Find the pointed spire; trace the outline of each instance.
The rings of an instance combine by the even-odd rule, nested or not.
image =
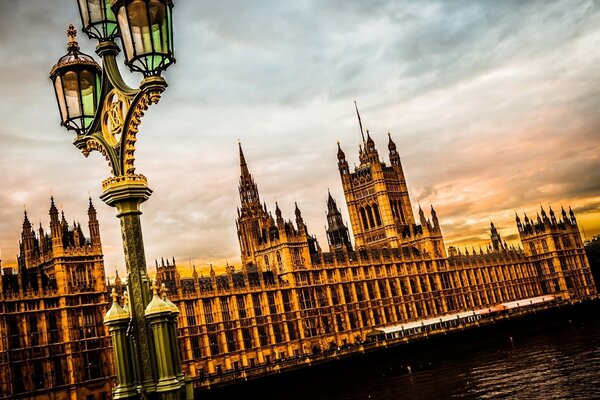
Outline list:
[[[54,200],[53,196],[51,196],[51,200],[50,211],[49,209],[50,214],[56,213],[57,215],[58,213],[58,211],[56,206]]]
[[[356,111],[359,124],[361,135],[362,141],[364,142],[365,140],[362,123],[361,119],[357,105],[357,103],[358,102],[354,101]]]
[[[327,202],[328,208],[331,212],[331,210],[336,210],[337,208],[336,202],[335,201],[331,195],[329,188],[328,190],[328,198]]]
[[[541,214],[542,218],[546,218],[547,215],[545,209],[544,210],[543,205],[540,204]]]
[[[576,218],[574,213],[570,206],[569,207],[569,214],[571,218],[571,221],[574,225],[576,222]]]
[[[519,224],[520,226],[521,222],[520,218],[516,211],[515,210],[515,220],[518,226]]]
[[[31,228],[31,224],[29,220],[28,219],[27,211],[25,209],[24,212],[23,227],[24,231],[26,229],[30,230]]]
[[[239,151],[241,174],[243,177],[248,176],[250,175],[245,158],[244,154],[242,149],[241,142],[238,141]]]
[[[389,148],[390,152],[392,151],[396,151],[396,145],[392,139],[391,137],[391,133],[389,131],[388,133],[388,150]]]
[[[367,130],[367,139],[366,141],[367,145],[367,149],[370,150],[370,146],[374,146],[374,142],[370,135],[370,133],[368,129]]]
[[[338,140],[337,144],[338,148],[337,155],[339,161],[345,160],[345,154],[341,148],[340,142]]]
[[[91,217],[93,215],[94,217],[97,213],[95,208],[93,204],[91,196],[89,198],[88,215],[89,216]]]

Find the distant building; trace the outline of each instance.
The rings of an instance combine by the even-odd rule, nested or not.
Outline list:
[[[415,219],[398,151],[390,136],[388,145],[390,165],[382,161],[368,132],[359,152],[360,163],[351,173],[344,151],[338,146],[338,164],[355,242],[354,249],[336,203],[329,193],[326,204],[328,252],[324,252],[304,222],[299,206],[295,204],[295,223],[285,219],[277,202],[274,217],[260,198],[259,192],[240,146],[241,174],[239,188],[241,205],[236,223],[242,258],[241,271],[228,266],[225,274],[217,275],[212,268],[209,276],[199,276],[195,269],[192,278],[180,278],[174,260],[157,264],[157,278],[170,288],[171,298],[181,311],[178,326],[184,364],[195,380],[205,386],[227,380],[242,380],[254,371],[261,375],[277,371],[279,363],[316,353],[360,343],[375,329],[401,323],[406,323],[543,296],[558,300],[583,299],[596,294],[574,213],[562,210],[559,216],[541,209],[537,220],[515,217],[523,248],[507,246],[492,222],[490,229],[490,242],[488,247],[461,251],[451,246],[447,257],[437,213],[432,207],[429,219],[420,207]]]
[[[44,231],[41,225],[36,233],[25,212],[17,268],[2,268],[0,286],[0,399],[98,399],[107,398],[113,384],[112,358],[110,338],[102,323],[107,307],[107,293],[99,226],[95,210],[90,200],[88,211],[89,240],[85,238],[80,224],[69,225],[63,215],[59,220],[59,213],[52,198],[50,208],[50,232]]]

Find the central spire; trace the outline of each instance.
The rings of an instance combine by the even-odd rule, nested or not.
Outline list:
[[[357,103],[358,102],[354,101],[356,111],[358,119],[360,130],[363,143],[364,141],[365,143],[365,138],[361,119],[357,105]]]
[[[242,148],[241,144],[242,143],[238,141],[239,151],[241,174],[243,177],[248,176],[250,175]]]

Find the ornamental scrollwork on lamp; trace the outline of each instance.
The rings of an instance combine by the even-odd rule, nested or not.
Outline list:
[[[135,174],[135,146],[141,120],[149,106],[158,102],[167,85],[163,78],[158,75],[145,74],[139,89],[131,88],[125,84],[115,63],[115,58],[120,49],[112,42],[100,42],[97,52],[102,58],[102,67],[95,62],[93,58],[81,52],[76,41],[76,30],[70,24],[67,34],[69,41],[67,47],[68,53],[60,59],[52,69],[50,76],[54,84],[63,126],[76,133],[74,143],[86,157],[93,151],[101,153],[108,162],[113,176],[103,181],[103,190],[113,185],[126,184],[147,185],[147,179],[142,175]]]

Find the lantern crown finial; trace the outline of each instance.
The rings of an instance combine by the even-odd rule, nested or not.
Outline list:
[[[67,50],[71,52],[71,51],[75,51],[75,52],[80,50],[80,48],[77,41],[76,40],[77,31],[74,27],[73,24],[69,24],[67,31],[67,35],[69,39],[69,41],[67,45]]]

